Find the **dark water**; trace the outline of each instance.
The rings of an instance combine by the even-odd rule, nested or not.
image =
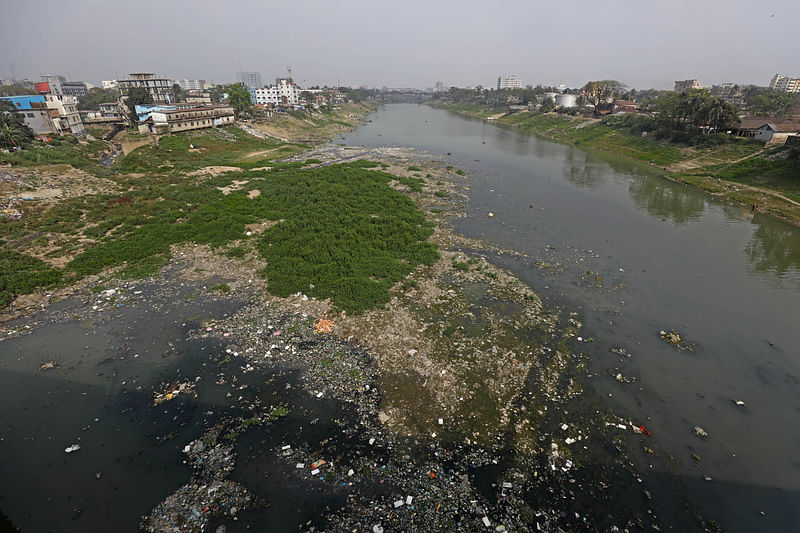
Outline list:
[[[595,341],[576,345],[591,356],[596,376],[587,381],[617,413],[648,427],[660,452],[674,455],[674,466],[698,512],[730,531],[797,531],[800,517],[800,229],[662,178],[655,169],[549,142],[495,125],[412,104],[395,104],[378,110],[371,122],[343,138],[347,144],[369,146],[407,146],[422,149],[470,173],[467,217],[456,222],[458,231],[528,255],[523,260],[502,255],[490,258],[516,273],[554,303],[579,310],[585,325],[583,336]],[[678,351],[661,340],[657,332],[673,329],[695,346],[694,351]],[[695,437],[691,431],[698,424],[710,434],[706,441]],[[610,352],[611,347],[623,347],[633,355],[629,359]],[[619,372],[635,382],[621,385],[613,377]],[[736,406],[732,400],[745,401],[746,407]]]

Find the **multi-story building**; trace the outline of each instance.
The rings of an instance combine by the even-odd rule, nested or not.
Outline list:
[[[233,123],[235,119],[234,109],[229,105],[220,104],[216,105],[185,107],[177,107],[173,109],[162,108],[151,111],[149,123],[144,125],[150,128],[151,133],[164,134],[220,126]],[[139,126],[141,131],[143,125]]]
[[[47,108],[50,110],[50,115],[57,133],[61,134],[70,133],[77,137],[85,136],[86,133],[77,108],[77,97],[66,95],[49,94],[44,96]]]
[[[442,93],[446,91],[445,87],[443,82],[439,81],[437,81],[434,88],[434,92],[438,93]]]
[[[695,79],[690,79],[684,80],[675,81],[674,88],[674,92],[681,93],[689,89],[701,89],[706,88],[699,80]]]
[[[191,90],[202,91],[205,85],[205,80],[199,79],[183,79],[174,81],[185,91],[189,91]]]
[[[145,87],[155,103],[170,103],[170,91],[173,84],[172,80],[165,78],[157,78],[154,73],[131,73],[128,80],[118,80],[118,85],[121,94],[124,98],[133,87]]]
[[[299,105],[301,89],[290,79],[276,79],[276,84],[271,86],[257,88],[251,91],[256,104],[263,105]]]
[[[85,82],[79,81],[66,81],[62,83],[62,90],[64,95],[71,96],[78,98],[87,94],[88,88]]]
[[[103,80],[102,83],[102,88],[105,89],[117,89],[119,85],[117,80]]]
[[[770,80],[769,88],[775,90],[788,93],[800,93],[800,78],[780,75],[781,74],[777,74]]]
[[[497,90],[506,89],[515,89],[522,88],[522,81],[514,75],[510,75],[508,76],[502,76],[498,77],[497,84]]]
[[[237,72],[237,80],[248,88],[259,88],[263,87],[261,76],[260,72]]]
[[[44,95],[25,95],[23,96],[18,96],[0,97],[0,100],[4,100],[10,102],[24,120],[25,124],[37,135],[49,135],[56,132]]]

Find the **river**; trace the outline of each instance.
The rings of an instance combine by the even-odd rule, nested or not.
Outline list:
[[[720,522],[726,531],[794,531],[800,520],[800,343],[796,337],[800,323],[800,229],[669,180],[648,166],[547,141],[533,136],[413,103],[383,106],[369,122],[338,141],[365,147],[402,146],[423,150],[470,175],[466,217],[454,223],[459,232],[525,254],[523,259],[501,254],[488,258],[514,272],[552,303],[580,311],[584,325],[583,337],[594,340],[577,346],[593,360],[593,377],[586,382],[619,414],[645,424],[662,452],[674,456],[674,472],[685,486],[691,503],[704,517]],[[680,351],[662,340],[658,331],[675,329],[693,349]],[[695,437],[693,427],[702,426],[709,438]],[[624,347],[630,358],[610,351]],[[631,383],[619,383],[618,374]]]

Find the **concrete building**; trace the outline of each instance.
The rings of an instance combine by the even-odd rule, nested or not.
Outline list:
[[[237,81],[245,85],[245,87],[252,88],[259,88],[263,87],[261,76],[260,72],[237,72]]]
[[[66,95],[49,94],[44,96],[48,110],[49,108],[51,118],[55,127],[56,132],[63,135],[69,133],[77,137],[83,137],[86,133],[77,108],[77,97]]]
[[[183,79],[174,81],[185,91],[201,91],[204,90],[205,80],[199,79]]]
[[[508,76],[502,76],[498,77],[497,82],[497,90],[506,89],[517,89],[522,88],[522,81],[514,75],[510,75]]]
[[[301,89],[290,79],[276,79],[276,85],[259,88],[251,89],[251,94],[255,99],[254,103],[260,105],[299,105]]]
[[[117,80],[103,80],[102,83],[102,88],[105,89],[116,89],[120,86]]]
[[[702,89],[706,88],[699,80],[695,79],[690,79],[686,80],[675,81],[674,92],[681,93],[689,89]]]
[[[119,123],[124,121],[124,116],[118,102],[99,103],[99,111],[79,111],[84,124],[98,124]]]
[[[26,95],[24,96],[18,96],[0,97],[0,100],[4,100],[11,103],[22,117],[26,125],[37,135],[50,135],[56,132],[55,127],[51,118],[45,99],[44,95]]]
[[[780,75],[781,74],[776,74],[771,80],[769,86],[770,89],[793,94],[800,93],[800,78]]]
[[[129,90],[135,87],[142,87],[146,88],[154,102],[166,103],[170,103],[170,91],[173,84],[172,80],[165,78],[157,78],[154,73],[131,73],[128,80],[118,80],[119,89],[122,96],[127,96]]]
[[[234,110],[230,105],[218,104],[220,105],[200,106],[184,108],[152,110],[149,122],[139,126],[140,132],[143,126],[149,127],[151,133],[162,134],[221,126],[227,124],[232,124],[235,120]]]
[[[79,81],[66,81],[61,83],[62,89],[62,94],[66,96],[72,96],[78,98],[87,94],[88,88],[85,82]]]
[[[800,136],[800,122],[782,121],[774,121],[770,123],[764,124],[756,130],[754,138],[769,145],[784,145],[790,137],[796,137]]]
[[[446,89],[443,82],[439,81],[437,81],[434,88],[434,92],[438,93],[442,93],[446,92]]]

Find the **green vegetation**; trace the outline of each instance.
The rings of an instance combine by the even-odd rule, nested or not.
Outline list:
[[[0,100],[0,149],[10,150],[22,147],[29,144],[34,138],[33,131],[25,125],[24,119],[17,111],[13,104],[4,100]]]
[[[304,145],[287,145],[278,141],[258,139],[235,127],[201,130],[183,134],[166,136],[160,139],[159,144],[143,146],[128,155],[119,163],[117,168],[122,171],[155,173],[173,173],[177,171],[187,172],[209,166],[234,166],[247,169],[272,165],[272,160],[279,157],[288,157],[305,149]],[[251,154],[261,154],[252,158]],[[303,166],[302,161],[296,165]]]
[[[133,87],[127,90],[126,104],[128,107],[130,117],[136,119],[137,115],[135,109],[135,105],[147,105],[153,103],[152,97],[145,87]]]
[[[99,110],[99,104],[104,103],[115,102],[119,97],[118,91],[114,89],[104,89],[102,88],[94,87],[89,89],[86,94],[78,98],[78,109],[83,110]]]
[[[331,298],[338,307],[354,314],[389,301],[389,289],[421,264],[432,264],[438,256],[435,246],[427,241],[433,226],[407,196],[389,185],[396,181],[416,191],[422,190],[423,179],[397,177],[371,168],[379,165],[369,160],[304,170],[305,162],[270,164],[271,170],[255,170],[212,177],[191,178],[180,173],[210,165],[262,166],[270,160],[247,157],[249,153],[283,145],[254,138],[235,128],[166,136],[156,145],[136,149],[117,165],[120,170],[142,172],[145,176],[129,177],[123,174],[110,174],[127,193],[123,194],[98,194],[69,198],[47,208],[32,206],[23,220],[0,224],[0,236],[13,245],[3,248],[2,306],[16,295],[63,281],[68,282],[115,267],[119,276],[140,277],[156,273],[169,259],[172,244],[191,242],[220,248],[242,240],[246,225],[266,220],[283,220],[256,238],[256,250],[267,262],[268,290],[282,297],[300,291],[315,297]],[[59,254],[73,257],[62,271],[12,249],[21,250],[44,232],[60,244]],[[33,148],[15,155],[14,164],[28,164],[34,154],[59,154],[58,162],[78,159],[84,145]],[[231,257],[242,257],[251,248],[236,244],[221,253]],[[95,242],[90,247],[76,238],[80,235]],[[220,283],[210,289],[225,292],[226,285]],[[278,157],[286,151],[276,150],[271,156]]]
[[[89,171],[96,175],[106,175],[110,172],[101,167],[98,162],[102,152],[108,147],[108,143],[99,140],[89,141],[85,143],[78,143],[74,137],[70,136],[63,137],[55,136],[50,143],[36,141],[28,146],[23,150],[7,153],[0,152],[0,164],[9,164],[13,166],[29,166],[67,164],[79,169]]]
[[[61,278],[61,272],[51,267],[41,260],[6,248],[0,240],[0,308],[4,307],[10,303],[16,296],[29,293],[38,287],[49,287],[59,282]]]
[[[227,293],[231,291],[231,287],[228,285],[224,283],[221,283],[213,285],[208,289],[211,291],[225,293]]]
[[[237,115],[248,114],[252,108],[252,103],[251,96],[246,86],[241,83],[226,85],[225,90],[228,94],[228,100]]]

